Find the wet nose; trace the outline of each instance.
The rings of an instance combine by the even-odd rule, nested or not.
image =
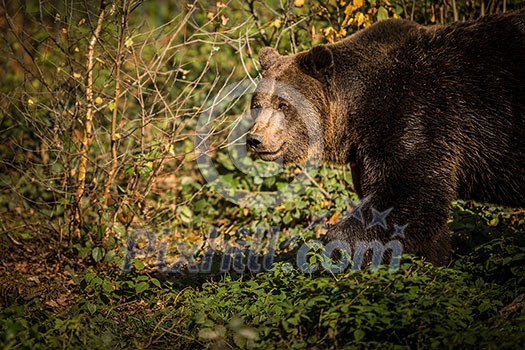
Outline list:
[[[247,137],[246,141],[248,145],[249,146],[254,149],[258,147],[262,142],[262,136],[257,134],[251,134],[251,133],[247,135]]]

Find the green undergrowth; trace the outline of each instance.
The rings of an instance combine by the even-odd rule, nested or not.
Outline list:
[[[155,270],[156,257],[135,256],[129,263],[130,272],[122,272],[126,243],[110,236],[103,245],[90,242],[77,243],[69,252],[77,263],[67,268],[67,274],[73,281],[65,298],[28,295],[12,299],[0,313],[0,343],[4,349],[108,349],[138,348],[161,349],[281,349],[285,348],[416,349],[519,349],[525,346],[525,211],[471,202],[454,202],[450,223],[454,260],[449,267],[436,267],[409,256],[403,257],[400,271],[390,272],[386,266],[374,272],[348,272],[338,275],[325,273],[305,274],[294,267],[297,243],[320,235],[330,225],[341,218],[348,206],[348,187],[352,180],[345,173],[322,167],[310,173],[332,195],[328,199],[319,186],[298,187],[302,192],[294,200],[277,205],[244,210],[227,202],[210,189],[193,195],[195,183],[183,181],[173,194],[168,193],[159,201],[188,200],[186,206],[177,207],[172,233],[198,232],[194,240],[205,239],[209,225],[217,228],[217,240],[234,241],[256,232],[259,227],[266,231],[276,226],[281,228],[275,266],[272,270],[255,274],[219,273],[216,269],[206,274],[183,271],[166,275]],[[242,176],[230,178],[234,185],[258,193],[280,183],[250,182]],[[157,241],[156,254],[164,239],[159,225]],[[165,222],[168,210],[159,212],[159,222]],[[165,254],[172,255],[178,246],[172,244]],[[138,249],[148,251],[147,243]]]
[[[499,237],[477,247],[469,254],[457,260],[454,267],[436,267],[408,256],[404,257],[400,270],[394,273],[383,267],[374,272],[307,275],[281,262],[270,271],[256,274],[203,276],[182,274],[168,278],[139,270],[123,273],[116,269],[103,272],[89,269],[75,277],[80,298],[66,310],[58,311],[35,300],[1,310],[0,326],[4,348],[179,348],[191,349],[198,348],[222,349],[239,348],[379,348],[383,349],[422,348],[453,348],[516,349],[525,344],[525,311],[522,304],[525,291],[525,236],[513,235]]]

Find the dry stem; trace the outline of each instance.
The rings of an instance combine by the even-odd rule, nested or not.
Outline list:
[[[94,113],[93,84],[93,79],[94,57],[95,47],[101,32],[106,12],[105,9],[105,2],[102,0],[101,3],[100,10],[96,27],[91,37],[88,48],[87,56],[86,97],[87,108],[84,123],[84,128],[81,141],[80,154],[80,162],[78,167],[76,201],[75,222],[78,224],[76,230],[77,235],[80,236],[80,227],[79,223],[81,218],[82,205],[81,200],[83,196],[85,187],[85,179],[88,156],[89,144],[92,137],[92,121]]]

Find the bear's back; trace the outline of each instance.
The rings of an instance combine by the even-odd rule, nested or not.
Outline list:
[[[343,87],[354,100],[352,114],[358,118],[354,127],[367,135],[359,142],[367,142],[371,151],[396,148],[395,140],[410,137],[424,142],[420,147],[431,149],[443,148],[442,151],[458,169],[457,173],[458,193],[461,198],[525,207],[525,9],[502,15],[488,16],[476,21],[426,27],[404,20],[391,20],[380,22],[332,46],[335,60],[343,67],[338,69]],[[376,127],[386,123],[401,125],[419,125],[418,129],[392,128],[396,135],[383,135]],[[344,82],[346,76],[351,76],[355,84]]]

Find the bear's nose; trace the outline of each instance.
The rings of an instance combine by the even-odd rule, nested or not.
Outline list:
[[[258,134],[251,134],[251,133],[247,135],[246,143],[253,149],[256,149],[262,142],[262,136]]]

